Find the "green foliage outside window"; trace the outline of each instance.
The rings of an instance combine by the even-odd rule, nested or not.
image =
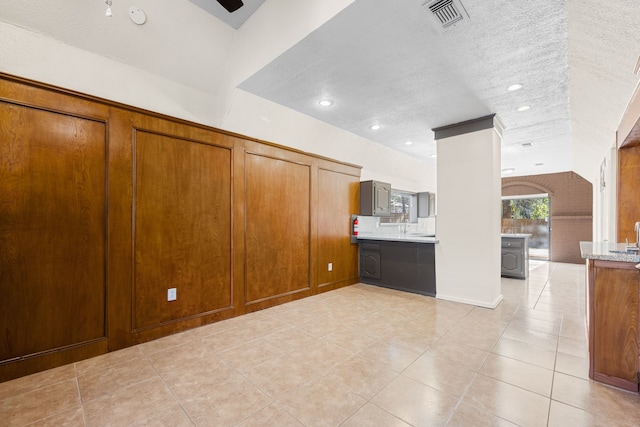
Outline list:
[[[502,202],[503,218],[539,219],[545,219],[549,217],[549,202],[548,198],[540,198],[536,199],[517,199],[503,200]]]

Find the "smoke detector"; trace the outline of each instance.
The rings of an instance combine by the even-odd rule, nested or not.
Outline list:
[[[446,28],[466,18],[469,19],[469,15],[460,0],[433,0],[424,4],[423,7],[431,12],[441,25]]]

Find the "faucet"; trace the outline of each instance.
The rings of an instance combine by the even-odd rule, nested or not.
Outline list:
[[[405,219],[403,225],[403,234],[407,234],[408,220],[409,219]],[[640,224],[640,223],[636,223],[639,224]]]

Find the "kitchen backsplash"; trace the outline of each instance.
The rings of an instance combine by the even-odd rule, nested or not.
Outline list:
[[[436,217],[418,218],[418,223],[398,224],[387,224],[389,223],[380,224],[380,218],[371,216],[358,216],[359,235],[391,235],[402,234],[406,225],[406,233],[415,233],[436,234]]]

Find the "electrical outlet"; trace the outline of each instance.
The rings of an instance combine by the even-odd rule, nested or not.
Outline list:
[[[177,298],[177,289],[175,288],[169,288],[167,292],[167,301],[175,301]]]
[[[328,263],[328,271],[332,271],[332,263]]]

